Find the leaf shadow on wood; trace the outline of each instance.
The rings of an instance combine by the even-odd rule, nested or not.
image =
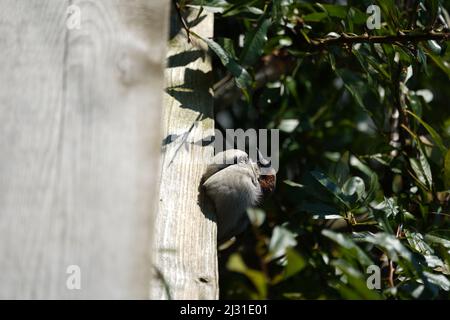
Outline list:
[[[196,123],[202,120],[202,114],[199,114],[196,119],[192,122],[191,126],[184,132],[180,134],[175,133],[169,134],[162,140],[162,149],[163,151],[172,143],[176,142],[178,145],[173,156],[167,165],[170,166],[174,162],[175,158],[180,150],[181,150],[184,146],[187,152],[189,149],[189,145],[193,145],[198,146],[205,147],[214,143],[215,137],[212,135],[207,136],[200,139],[195,140],[193,139],[189,139],[190,134],[196,127]]]
[[[180,103],[180,108],[188,108],[206,115],[207,116],[212,116],[208,110],[213,102],[213,97],[211,93],[211,88],[210,88],[212,73],[211,71],[206,73],[200,70],[194,70],[186,67],[184,78],[184,84],[177,86],[166,88],[166,92]]]
[[[187,51],[175,54],[167,58],[167,68],[172,68],[185,66],[195,61],[200,58],[204,60],[206,56],[206,54],[204,50],[194,50],[190,51]]]
[[[164,147],[180,138],[181,139],[182,139],[184,144],[191,144],[199,146],[205,147],[213,143],[214,143],[215,136],[211,136],[211,135],[198,140],[192,141],[187,141],[188,136],[192,129],[185,131],[185,133],[181,134],[170,134],[165,137],[162,141],[162,143],[163,147]]]
[[[169,133],[162,141],[163,150],[171,143],[176,142],[179,144],[173,157],[169,162],[169,166],[172,164],[179,151],[184,147],[188,148],[190,144],[205,147],[213,143],[214,143],[214,136],[208,136],[198,140],[189,139],[191,133],[196,127],[196,123],[212,116],[212,110],[213,98],[210,87],[211,72],[206,73],[200,70],[194,70],[186,67],[184,77],[184,82],[182,85],[166,88],[166,92],[178,102],[180,108],[188,108],[198,113],[196,118],[185,132]]]

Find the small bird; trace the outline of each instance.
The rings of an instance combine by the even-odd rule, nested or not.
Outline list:
[[[218,243],[220,244],[243,232],[249,226],[249,220],[246,211],[248,208],[256,206],[263,197],[273,192],[276,181],[275,170],[270,166],[270,162],[263,158],[259,150],[256,162],[249,158],[248,154],[242,150],[234,149],[230,149],[219,153],[213,158],[213,162],[209,165],[202,179],[203,183],[202,185],[207,195],[212,201],[215,207],[217,217],[218,233]],[[261,173],[263,168],[265,174]]]

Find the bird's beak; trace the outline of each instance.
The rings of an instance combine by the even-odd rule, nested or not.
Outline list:
[[[256,148],[257,150],[257,163],[260,168],[270,168],[271,166],[271,161],[268,160],[264,158],[264,157],[258,148]]]

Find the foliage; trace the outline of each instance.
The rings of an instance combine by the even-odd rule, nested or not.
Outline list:
[[[258,0],[180,0],[180,8],[196,7],[215,12],[215,38],[205,40],[217,56],[215,61],[217,125],[223,128],[280,128],[280,167],[276,192],[261,208],[248,211],[254,227],[232,249],[221,251],[221,298],[324,299],[424,299],[449,298],[450,280],[450,152],[448,148],[450,140],[450,53],[447,49],[449,28],[448,2],[435,0],[332,1]],[[375,3],[381,8],[382,29],[368,30],[366,8]],[[381,290],[370,290],[367,286],[367,267],[374,264],[382,268]]]

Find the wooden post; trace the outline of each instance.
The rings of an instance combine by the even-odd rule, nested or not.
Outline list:
[[[64,298],[147,298],[151,273],[151,245],[153,217],[158,191],[161,131],[161,111],[169,9],[169,1],[127,0],[38,0],[7,0],[0,3],[0,50],[2,54],[0,71],[0,298]]]
[[[171,17],[171,38],[169,42],[168,63],[166,74],[166,94],[164,102],[164,132],[162,170],[160,193],[160,204],[157,220],[155,277],[151,294],[152,299],[218,299],[218,285],[216,227],[214,215],[205,206],[205,200],[199,192],[200,181],[208,161],[213,155],[212,138],[214,134],[211,62],[205,43],[191,35],[189,42],[177,12],[173,10]],[[193,11],[185,19],[194,32],[205,37],[213,37],[213,15],[204,12],[198,17],[198,11]]]

